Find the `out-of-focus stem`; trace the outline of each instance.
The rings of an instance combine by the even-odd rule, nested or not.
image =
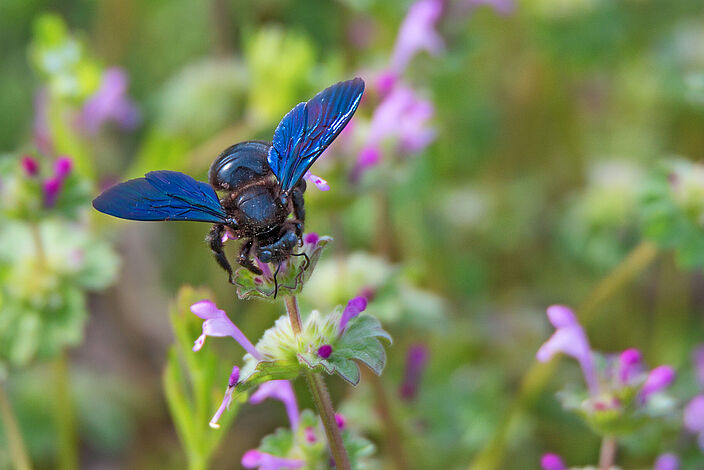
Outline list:
[[[611,436],[605,436],[602,441],[600,452],[599,463],[599,470],[610,470],[613,465],[615,459],[617,448],[617,441],[615,437]]]
[[[15,470],[31,470],[31,465],[18,424],[10,403],[9,398],[5,390],[5,385],[0,382],[0,414],[5,431],[8,440],[10,456],[14,466]]]
[[[495,433],[487,445],[477,456],[469,466],[469,470],[492,470],[500,468],[504,456],[509,429],[516,418],[527,408],[531,405],[551,376],[557,364],[556,359],[547,363],[534,362],[523,377],[516,397],[501,420]],[[638,274],[654,260],[657,254],[657,248],[653,243],[645,241],[635,247],[626,258],[598,283],[587,298],[577,310],[579,314],[582,325],[586,325],[591,321],[598,306],[610,298]]]
[[[46,265],[46,253],[43,244],[39,225],[35,223],[30,224],[30,228],[35,249],[37,253],[37,258],[40,269],[44,269]]]
[[[373,373],[365,373],[365,378],[371,383],[374,393],[374,400],[376,409],[378,414],[381,419],[384,433],[384,442],[387,446],[394,465],[397,470],[409,470],[413,467],[408,464],[402,443],[402,433],[397,423],[381,378]]]
[[[326,434],[328,440],[328,444],[336,464],[336,468],[342,470],[351,470],[349,459],[343,443],[341,433],[336,421],[331,399],[324,381],[315,373],[312,370],[305,368],[304,373],[317,410],[323,424]],[[285,301],[286,309],[294,332],[297,336],[302,330],[302,324],[296,296],[286,296]]]
[[[75,417],[75,409],[70,390],[69,370],[68,361],[65,353],[61,353],[58,358],[54,361],[54,408],[56,431],[57,431],[59,448],[59,460],[57,468],[64,470],[73,470],[78,468],[78,444]]]
[[[376,224],[376,248],[378,252],[383,254],[392,262],[396,262],[400,260],[400,256],[395,233],[391,216],[391,203],[388,192],[380,191],[376,193],[376,202],[378,213]]]

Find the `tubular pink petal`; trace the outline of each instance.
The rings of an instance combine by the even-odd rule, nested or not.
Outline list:
[[[675,370],[670,366],[660,366],[650,371],[639,393],[641,401],[645,402],[651,395],[660,391],[668,387],[675,379]]]
[[[693,398],[686,406],[683,413],[683,419],[684,425],[690,432],[697,433],[704,433],[704,395],[698,395]]]
[[[567,468],[559,455],[552,453],[546,453],[541,458],[541,466],[543,470],[566,470]]]
[[[670,453],[666,453],[659,456],[656,460],[654,464],[654,470],[678,470],[680,462],[678,457],[674,454]]]
[[[284,404],[290,423],[292,431],[297,429],[300,420],[300,416],[296,399],[291,383],[287,380],[272,380],[259,386],[256,392],[251,395],[249,400],[251,404],[258,404],[268,398],[279,400]]]
[[[640,350],[633,348],[624,351],[619,355],[618,366],[618,379],[623,384],[627,384],[642,371],[642,362]]]
[[[226,409],[228,409],[232,399],[232,395],[233,391],[239,380],[240,371],[238,366],[233,366],[232,371],[228,379],[228,386],[221,404],[209,423],[209,427],[216,429],[220,427],[218,423],[220,418]]]
[[[36,159],[29,155],[24,155],[21,159],[21,166],[26,175],[30,177],[33,177],[37,175],[39,171],[39,165]]]
[[[315,185],[319,190],[324,191],[329,191],[330,187],[327,181],[318,176],[313,174],[308,170],[304,176],[307,181]]]
[[[342,335],[349,321],[367,308],[367,299],[361,296],[357,296],[350,300],[344,310],[341,317],[339,325],[339,335]]]
[[[294,459],[288,459],[261,452],[255,449],[245,452],[241,461],[242,466],[249,469],[270,470],[293,469],[303,468],[304,463],[302,460]]]
[[[262,356],[248,339],[234,323],[230,320],[225,311],[218,309],[215,303],[209,300],[202,300],[191,305],[190,310],[196,315],[204,320],[202,328],[203,335],[208,336],[219,337],[230,336],[234,339],[250,354],[257,360],[261,360]],[[205,339],[200,337],[195,341],[194,351],[200,350]]]

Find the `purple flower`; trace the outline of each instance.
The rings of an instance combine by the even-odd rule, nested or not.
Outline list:
[[[54,206],[57,200],[63,186],[63,180],[57,177],[51,177],[43,182],[44,203],[45,207],[50,208]]]
[[[324,359],[328,359],[332,353],[332,346],[328,344],[326,344],[319,347],[317,352],[318,356],[319,356]]]
[[[546,453],[541,457],[541,461],[540,465],[543,470],[566,470],[567,468],[559,455],[552,453]]]
[[[704,450],[704,395],[697,395],[687,405],[684,410],[683,419],[685,427],[692,433],[698,434],[698,442],[701,449]]]
[[[313,174],[308,170],[304,176],[304,178],[310,183],[315,185],[318,189],[322,191],[327,191],[331,189],[327,181]]]
[[[640,400],[644,403],[651,395],[660,391],[669,386],[675,380],[675,372],[673,368],[665,365],[657,367],[649,372],[648,376],[639,393]]]
[[[127,96],[128,76],[121,68],[109,68],[104,71],[100,87],[84,104],[80,121],[84,129],[90,134],[95,134],[105,122],[112,121],[118,124],[122,129],[129,130],[134,129],[139,122],[140,118],[139,112],[134,104]]]
[[[203,300],[191,305],[190,309],[192,313],[205,320],[202,327],[202,333],[196,340],[192,351],[197,351],[201,349],[207,336],[219,337],[230,336],[234,339],[250,354],[257,360],[262,360],[261,355],[254,346],[229,318],[223,310],[218,309],[216,305],[210,300]]]
[[[304,429],[304,434],[305,438],[308,443],[313,443],[317,441],[317,436],[316,438],[315,430],[311,427],[309,426]]]
[[[37,175],[39,171],[39,165],[36,159],[29,155],[24,155],[21,159],[21,166],[26,175],[30,177],[33,177]]]
[[[704,387],[704,343],[695,348],[693,355],[693,359],[695,370],[696,375],[701,385]]]
[[[670,453],[666,453],[659,456],[656,460],[654,464],[654,470],[679,470],[679,458],[674,454]]]
[[[336,413],[335,418],[338,428],[342,430],[346,427],[346,420],[342,414]]]
[[[631,348],[624,351],[619,355],[618,364],[618,379],[620,383],[625,385],[629,383],[642,372],[642,365],[641,354],[639,350],[634,348]]]
[[[233,391],[239,380],[240,371],[238,367],[234,366],[228,380],[228,387],[222,402],[220,406],[210,421],[209,426],[216,429],[220,427],[218,421],[226,409],[228,409],[232,399],[232,395]]]
[[[54,173],[56,177],[63,180],[69,175],[72,170],[73,166],[73,162],[69,157],[65,156],[60,156],[56,161],[54,165]]]
[[[435,139],[436,133],[434,129],[428,126],[428,121],[434,116],[434,107],[430,101],[418,97],[412,89],[402,85],[398,85],[393,88],[374,111],[370,125],[370,130],[365,144],[358,156],[356,166],[353,172],[353,179],[357,178],[362,171],[377,164],[381,158],[383,145],[390,140],[396,144],[397,150],[405,154],[417,153],[421,151]]]
[[[400,397],[408,401],[413,400],[417,395],[422,376],[425,369],[429,354],[425,345],[417,344],[408,348],[406,359],[406,363],[403,381],[399,389],[399,393]]]
[[[241,463],[244,468],[252,469],[265,470],[295,469],[302,468],[304,464],[303,460],[294,459],[290,459],[279,457],[266,453],[254,449],[248,451],[243,455]]]
[[[392,70],[398,74],[403,72],[414,55],[418,52],[424,50],[434,55],[444,51],[444,41],[435,28],[443,13],[444,9],[443,0],[419,0],[411,6],[399,30],[391,61]]]
[[[319,237],[317,233],[313,232],[306,233],[303,238],[304,242],[304,243],[308,244],[315,245],[319,242]]]
[[[556,353],[563,353],[576,359],[580,364],[591,395],[595,397],[598,393],[598,382],[591,349],[586,335],[573,312],[568,307],[560,305],[554,305],[547,308],[547,315],[549,320],[556,329],[555,333],[541,346],[536,355],[537,359],[541,362],[548,362]]]
[[[275,399],[283,402],[286,409],[292,430],[297,429],[300,419],[298,407],[296,399],[291,383],[287,380],[272,380],[259,386],[256,392],[252,394],[249,400],[251,404],[258,404],[268,398]]]
[[[357,296],[350,300],[344,310],[341,317],[339,325],[339,335],[342,335],[349,321],[360,313],[365,310],[367,306],[367,301],[365,297]]]

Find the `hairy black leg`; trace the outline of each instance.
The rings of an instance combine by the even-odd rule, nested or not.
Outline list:
[[[303,270],[306,270],[310,264],[310,259],[306,253],[304,252],[300,252],[302,253],[292,253],[291,256],[296,256],[296,257],[300,256],[304,256],[305,258],[305,263],[303,267]]]
[[[249,239],[242,244],[239,255],[237,259],[238,263],[245,268],[257,275],[261,275],[262,271],[259,267],[255,265],[250,256],[251,249],[253,245],[253,240]]]
[[[273,297],[276,298],[278,293],[278,285],[277,276],[279,272],[281,267],[281,263],[279,263],[274,273],[273,277],[275,285],[275,288]]]
[[[293,208],[294,217],[300,221],[303,225],[305,222],[305,214],[304,199],[303,195],[306,189],[306,184],[305,180],[301,179],[299,183],[294,187],[291,196],[292,196]]]
[[[224,252],[222,237],[226,229],[225,225],[221,224],[214,224],[206,237],[206,239],[215,258],[218,263],[228,274],[230,283],[233,283],[233,273],[232,268]]]

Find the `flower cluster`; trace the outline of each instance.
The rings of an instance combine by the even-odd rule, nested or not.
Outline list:
[[[586,335],[572,310],[563,305],[553,305],[547,309],[548,319],[557,330],[539,349],[536,356],[539,361],[545,362],[560,353],[573,357],[579,362],[587,387],[587,393],[579,392],[562,392],[561,397],[565,408],[576,410],[595,431],[602,435],[621,435],[630,433],[635,430],[644,418],[660,416],[668,405],[667,401],[653,400],[657,395],[665,390],[674,381],[675,373],[672,367],[665,365],[648,370],[642,360],[640,352],[636,349],[628,349],[616,355],[602,355],[592,351]]]

